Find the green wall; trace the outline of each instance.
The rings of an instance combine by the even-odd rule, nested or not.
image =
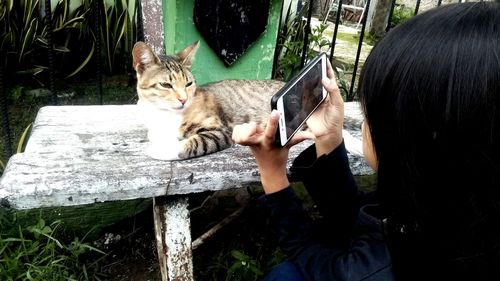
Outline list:
[[[271,5],[266,30],[257,41],[247,49],[245,53],[230,66],[226,67],[208,45],[196,28],[193,21],[193,14],[194,0],[163,0],[165,38],[166,54],[173,54],[178,52],[197,40],[200,40],[200,47],[196,55],[193,67],[193,72],[199,85],[210,82],[228,79],[255,79],[262,80],[271,78],[276,41],[282,4],[280,0],[271,0]]]

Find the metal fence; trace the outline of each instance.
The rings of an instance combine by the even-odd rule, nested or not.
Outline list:
[[[13,153],[12,149],[13,143],[8,111],[9,111],[7,87],[4,73],[3,64],[0,64],[0,121],[2,128],[2,137],[4,144],[4,159],[8,159]],[[52,41],[52,35],[54,30],[51,12],[51,0],[45,0],[45,23],[48,34],[47,38],[48,44],[47,53],[49,74],[47,84],[50,92],[51,102],[54,106],[58,104],[57,90],[55,86],[54,67],[54,45]],[[359,40],[356,53],[350,86],[349,93],[353,95],[357,71],[359,67],[362,44],[365,37],[366,22],[372,0],[366,0],[363,10],[361,20],[358,25],[359,29]],[[338,29],[341,23],[343,14],[343,6],[346,5],[346,0],[335,0],[335,11],[334,31],[331,40],[330,52],[329,56],[331,61],[335,56],[335,46],[337,41]],[[303,41],[301,64],[304,65],[309,44],[308,36],[311,32],[311,20],[313,16],[313,10],[312,8],[317,0],[311,0],[306,3],[308,10]],[[102,59],[99,55],[95,55],[93,59],[95,60],[95,86],[97,90],[96,104],[103,104],[103,74],[101,60]],[[100,34],[100,30],[101,8],[100,1],[93,1],[92,11],[94,24],[92,26],[95,30],[95,34]],[[138,12],[137,32],[139,41],[143,38],[143,32],[141,28],[141,5],[138,5],[139,14]],[[396,0],[392,0],[386,27],[386,31],[390,29],[390,25],[393,15]],[[95,54],[101,54],[101,40],[95,40]],[[417,0],[413,10],[415,15],[419,12],[421,0]],[[442,4],[442,0],[437,0],[436,7]]]

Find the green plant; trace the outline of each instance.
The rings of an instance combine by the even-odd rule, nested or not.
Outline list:
[[[409,19],[414,16],[414,11],[411,9],[402,4],[397,3],[394,8],[393,13],[391,19],[390,28],[394,27],[399,24]]]
[[[264,274],[259,265],[258,262],[242,252],[234,249],[231,253],[232,257],[236,260],[232,266],[229,269],[227,273],[226,281],[233,280],[241,280],[256,281]]]
[[[128,62],[133,45],[137,39],[136,28],[137,0],[118,0],[111,4],[107,1],[103,1],[104,6],[103,13],[103,23],[101,35],[104,43],[108,69],[110,73],[113,73],[113,69],[115,65],[115,61],[119,61],[121,66],[128,67],[132,63],[123,63],[123,61]]]
[[[30,0],[14,1],[10,0],[0,5],[0,54],[5,58],[4,62],[4,68],[9,70],[9,73],[27,74],[34,78],[41,73],[48,69],[47,51],[48,47],[48,31],[45,13],[42,12],[42,5],[40,0]],[[78,58],[82,56],[86,57],[87,52],[83,52],[84,48],[72,49],[72,47],[86,45],[73,38],[81,38],[84,31],[83,25],[87,11],[80,8],[70,11],[68,0],[61,0],[54,6],[52,14],[54,53],[54,59],[62,72],[69,71],[65,68],[69,65],[74,65],[74,63],[69,64],[61,62],[65,55],[71,53],[72,55],[71,60],[78,61],[86,61]],[[77,65],[76,69],[82,69],[81,65]]]
[[[348,71],[346,66],[342,66],[341,68],[339,67],[334,67],[335,76],[337,79],[337,83],[339,87],[340,91],[341,94],[345,102],[346,101],[352,101],[356,95],[356,91],[353,91],[353,92],[352,96],[349,92],[351,84],[350,80],[348,79],[347,75],[352,75],[352,70]]]
[[[32,124],[34,123],[30,123],[24,130],[20,138],[17,146],[16,153],[22,153],[24,150],[26,146],[28,138],[28,135],[31,130]]]
[[[96,55],[105,57],[108,73],[115,73],[115,60],[126,72],[130,67],[130,63],[122,63],[130,60],[130,54],[133,44],[136,40],[136,24],[137,0],[122,0],[110,1],[106,0],[81,0],[80,5],[76,7],[70,7],[70,0],[59,0],[52,8],[52,18],[53,66],[59,77],[69,78],[83,72],[86,67],[92,64],[92,60]],[[40,79],[49,68],[48,50],[49,46],[49,37],[43,5],[44,1],[38,0],[5,0],[0,2],[0,55],[4,60],[4,68],[17,76],[26,75],[43,85],[46,79]],[[92,9],[96,1],[103,5],[100,22],[100,34],[96,35],[94,27],[95,20]],[[95,43],[97,39],[102,40],[103,47],[101,55],[95,53]]]
[[[61,280],[101,280],[102,275],[99,271],[99,263],[100,259],[95,257],[100,254],[101,258],[105,253],[100,250],[85,243],[76,238],[68,244],[57,238],[56,236],[61,233],[59,230],[61,223],[57,221],[47,226],[45,222],[41,217],[36,224],[25,228],[17,227],[17,235],[4,233],[4,224],[1,219],[0,222],[3,230],[0,234],[0,280],[51,280],[56,281]]]
[[[302,8],[295,16],[291,9],[291,3],[290,3],[282,26],[279,31],[276,53],[278,54],[278,60],[277,67],[275,71],[275,77],[280,77],[287,82],[296,73],[300,70],[301,56],[303,44],[304,30],[306,22],[302,19],[307,9]]]
[[[304,17],[307,10],[307,5],[302,8],[296,15],[293,15],[290,4],[287,11],[283,26],[280,29],[276,51],[279,55],[277,68],[275,72],[275,78],[280,77],[285,81],[289,80],[301,69],[302,55],[303,50],[306,26],[307,23]],[[308,36],[308,48],[306,51],[306,61],[312,59],[318,51],[321,51],[324,47],[332,45],[330,41],[323,36],[328,26],[327,24],[321,23],[320,25],[313,27]]]
[[[314,55],[314,50],[329,52],[327,51],[329,50],[331,45],[331,41],[325,38],[324,34],[329,25],[325,23],[321,23],[320,25],[313,27],[311,34],[309,36],[309,47],[308,58],[312,58]],[[326,46],[327,48],[328,49],[324,50]]]

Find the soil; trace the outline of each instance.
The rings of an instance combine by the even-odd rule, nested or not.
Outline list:
[[[235,219],[207,240],[198,248],[193,251],[193,263],[195,280],[257,280],[252,277],[261,277],[283,258],[277,247],[274,235],[268,230],[265,212],[258,203],[256,199],[261,193],[257,193],[246,198],[244,211]],[[153,221],[153,209],[149,208],[136,216],[117,223],[103,230],[99,239],[94,243],[95,247],[103,250],[107,254],[101,262],[105,281],[152,281],[161,280],[157,255]],[[190,197],[192,236],[193,241],[202,234],[226,217],[241,207],[241,198],[234,194],[216,194],[211,192],[197,194]],[[228,276],[231,267],[241,261],[233,256],[234,251],[240,252],[247,256],[249,262],[254,262],[261,273],[249,272],[244,268],[233,274],[238,276]],[[252,279],[245,279],[250,274]]]
[[[105,280],[114,281],[124,281],[128,280],[132,281],[147,280],[152,281],[161,280],[156,250],[155,240],[152,215],[153,214],[152,207],[131,218],[125,220],[103,230],[102,235],[95,243],[95,246],[103,250],[107,254],[100,264],[103,264],[102,272],[107,276]]]

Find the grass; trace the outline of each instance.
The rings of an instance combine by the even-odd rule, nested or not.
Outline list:
[[[85,242],[81,241],[78,237],[74,237],[72,241],[66,242],[56,236],[61,235],[59,230],[61,223],[59,220],[47,225],[41,217],[36,224],[23,228],[18,226],[17,231],[6,232],[6,222],[0,223],[2,230],[0,234],[0,280],[51,280],[56,281],[61,280],[100,280],[102,276],[99,267],[99,254],[101,257],[105,253]]]

